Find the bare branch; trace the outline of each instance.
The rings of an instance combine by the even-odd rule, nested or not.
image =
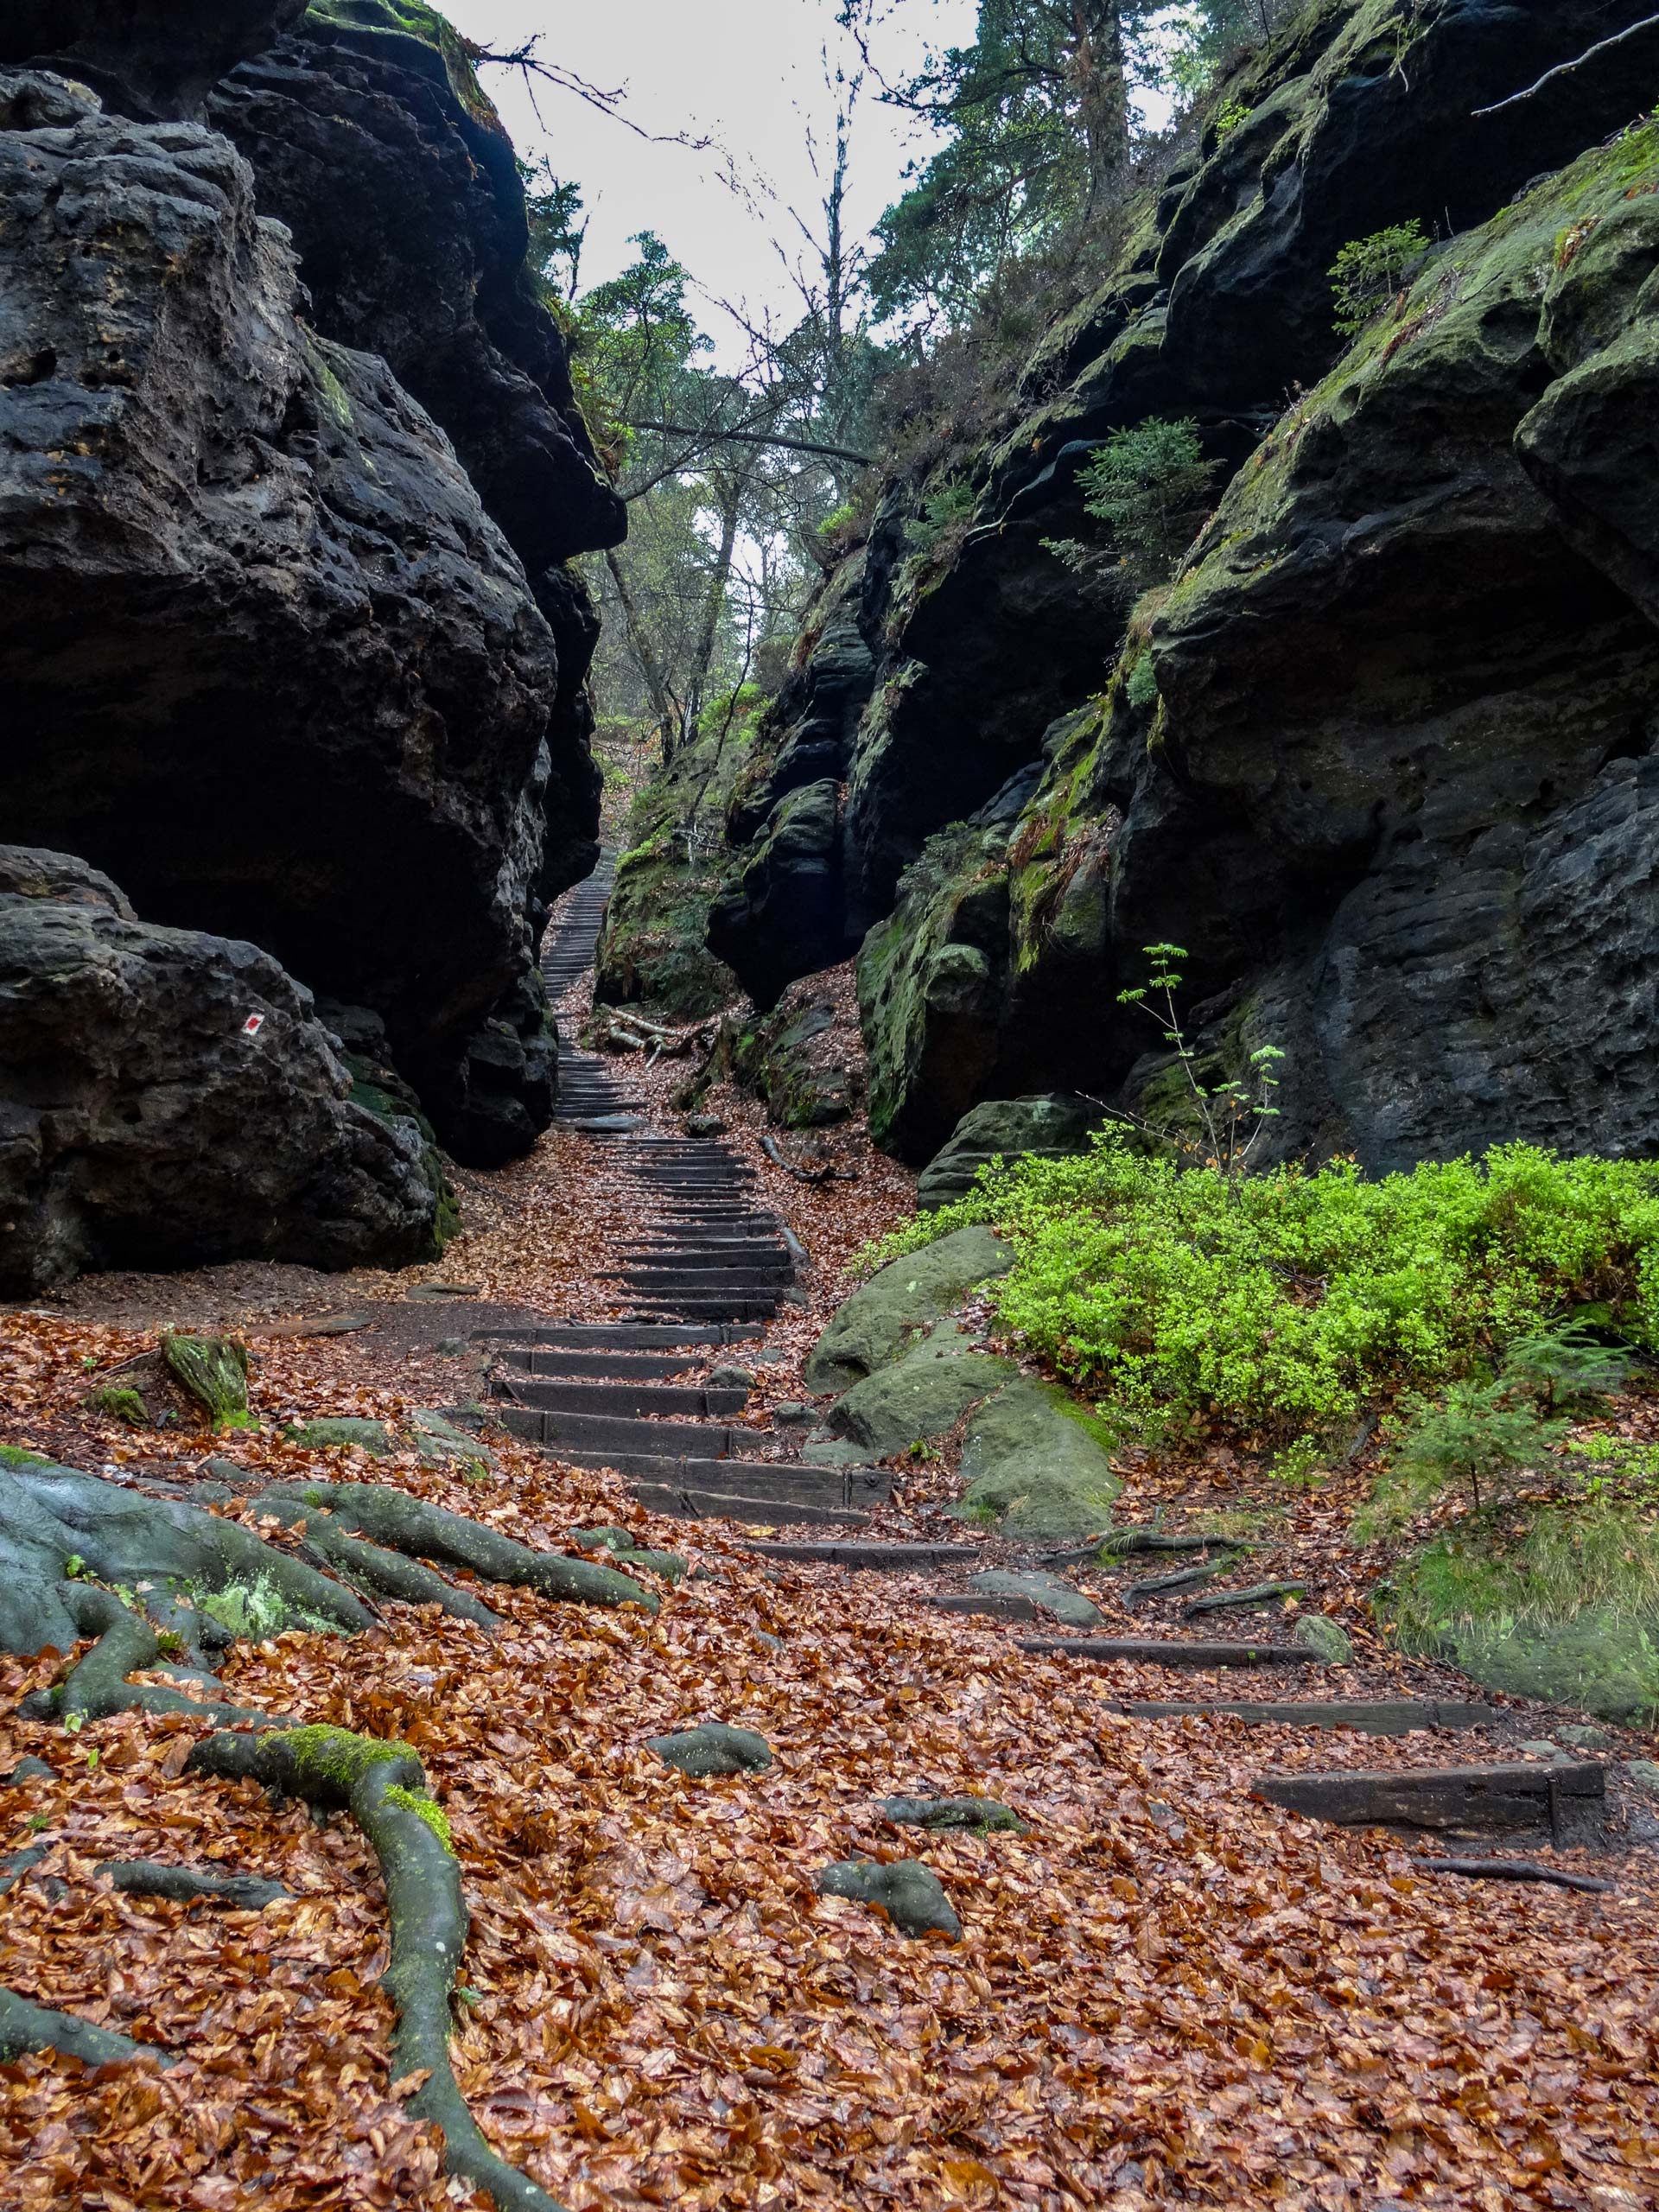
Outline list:
[[[572,70],[542,60],[537,52],[542,35],[537,33],[513,49],[499,51],[467,42],[467,57],[476,67],[494,66],[516,68],[524,78],[538,121],[542,120],[534,96],[534,80],[540,79],[588,103],[648,143],[677,144],[696,150],[707,150],[713,143],[708,137],[695,137],[685,132],[656,133],[649,130],[626,113],[620,106],[627,90],[626,84],[611,92],[594,86]]]
[[[1645,17],[1594,45],[1574,60],[1554,67],[1530,86],[1497,103],[1471,111],[1475,118],[1489,116],[1533,97],[1555,79],[1575,71],[1599,56],[1642,32],[1659,27],[1659,13]]]
[[[701,444],[736,443],[786,449],[851,461],[864,466],[873,465],[871,456],[840,446],[766,433],[712,427],[700,433],[689,426],[658,421],[639,420],[628,423],[626,428],[696,439]]]

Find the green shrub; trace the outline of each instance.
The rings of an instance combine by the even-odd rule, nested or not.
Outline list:
[[[1398,1387],[1434,1389],[1494,1365],[1505,1345],[1540,1332],[1550,1317],[1592,1299],[1608,1302],[1635,1343],[1659,1343],[1659,1165],[1562,1157],[1524,1144],[1370,1181],[1345,1161],[1308,1173],[1289,1166],[1239,1179],[1131,1152],[1120,1132],[1105,1131],[1083,1157],[993,1166],[963,1200],[899,1229],[869,1256],[891,1258],[975,1222],[990,1222],[1015,1245],[1018,1262],[991,1290],[1001,1319],[1063,1371],[1141,1417],[1213,1418],[1274,1440],[1325,1430],[1351,1417],[1366,1397]]]
[[[924,498],[921,515],[907,523],[906,533],[908,544],[918,552],[927,553],[937,550],[944,540],[957,534],[972,518],[978,502],[971,485],[959,480]]]
[[[1335,330],[1348,339],[1357,336],[1382,306],[1402,289],[1406,280],[1429,250],[1430,242],[1418,220],[1389,227],[1344,245],[1331,269]]]

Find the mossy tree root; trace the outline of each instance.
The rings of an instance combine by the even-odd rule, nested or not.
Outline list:
[[[63,2012],[40,2007],[7,1989],[0,1988],[0,2063],[8,2063],[24,2056],[49,2050],[71,2056],[91,2066],[149,2058],[165,2067],[176,2063],[174,2055]]]
[[[467,1917],[456,1861],[442,1814],[429,1795],[423,1769],[412,1747],[321,1726],[261,1735],[214,1734],[194,1746],[185,1770],[226,1778],[249,1778],[312,1803],[348,1808],[376,1850],[385,1882],[391,1932],[391,1963],[383,1980],[399,2015],[392,2046],[395,2074],[428,2073],[409,2105],[414,2114],[436,2121],[443,2133],[447,2170],[488,2193],[501,2212],[562,2212],[555,2200],[493,2150],[476,2125],[455,2081],[449,2058],[450,1998],[466,1938]]]
[[[297,1506],[287,1494],[265,1493],[258,1502],[290,1526],[303,1525],[306,1541],[321,1558],[340,1574],[379,1594],[416,1605],[437,1604],[448,1614],[491,1630],[499,1624],[499,1616],[473,1594],[459,1589],[433,1570],[401,1554],[343,1532],[334,1515],[313,1507]]]
[[[286,1726],[280,1718],[222,1702],[200,1700],[162,1687],[133,1685],[126,1679],[131,1673],[155,1666],[160,1656],[156,1631],[143,1617],[128,1608],[113,1592],[93,1585],[67,1584],[62,1599],[78,1630],[99,1639],[59,1686],[29,1694],[18,1708],[25,1719],[54,1719],[73,1726],[108,1718],[134,1708],[154,1713],[183,1713],[210,1720],[270,1726]]]
[[[434,1559],[502,1585],[527,1587],[556,1600],[612,1606],[633,1602],[655,1613],[660,1604],[656,1595],[619,1571],[587,1560],[536,1552],[480,1522],[424,1503],[399,1490],[378,1484],[308,1483],[276,1486],[256,1501],[264,1510],[281,1511],[296,1503],[329,1513],[340,1526],[394,1552]]]
[[[207,1897],[234,1910],[259,1910],[270,1903],[291,1897],[294,1893],[276,1881],[250,1875],[231,1876],[211,1874],[189,1867],[150,1861],[100,1863],[99,1875],[108,1878],[115,1889],[127,1894],[157,1897],[174,1902],[186,1903]]]

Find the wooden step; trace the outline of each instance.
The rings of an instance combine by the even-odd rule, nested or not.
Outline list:
[[[1194,1639],[1123,1639],[1088,1637],[1038,1637],[1016,1639],[1020,1649],[1038,1654],[1103,1661],[1116,1660],[1179,1668],[1222,1668],[1237,1666],[1294,1665],[1319,1664],[1313,1654],[1299,1646],[1201,1641]]]
[[[1180,1701],[1119,1700],[1116,1709],[1138,1717],[1154,1718],[1224,1714],[1254,1724],[1327,1729],[1350,1729],[1375,1736],[1395,1736],[1426,1729],[1468,1730],[1490,1726],[1500,1718],[1497,1709],[1484,1704],[1408,1699],[1395,1700],[1274,1703],[1226,1700]]]
[[[741,1433],[734,1444],[733,1431],[722,1425],[667,1420],[653,1421],[633,1417],[547,1411],[528,1406],[503,1403],[498,1415],[510,1432],[556,1450],[583,1452],[591,1463],[615,1465],[613,1458],[593,1456],[618,1452],[650,1455],[658,1459],[689,1456],[722,1460],[754,1440],[754,1433]]]
[[[1253,1797],[1342,1826],[1384,1825],[1473,1833],[1519,1828],[1559,1828],[1564,1815],[1594,1814],[1605,1796],[1605,1769],[1595,1760],[1538,1761],[1466,1767],[1370,1772],[1340,1770],[1258,1777],[1250,1787]]]
[[[844,1542],[756,1541],[747,1548],[764,1556],[787,1563],[835,1565],[850,1572],[925,1572],[978,1560],[984,1555],[980,1547],[966,1544],[889,1541]]]
[[[721,1518],[764,1526],[804,1522],[868,1526],[868,1516],[848,1505],[820,1505],[788,1499],[755,1497],[639,1480],[630,1484],[632,1496],[650,1510],[669,1516],[695,1520]]]
[[[647,1382],[664,1380],[683,1374],[706,1361],[707,1349],[657,1355],[618,1351],[557,1351],[509,1346],[497,1355],[516,1371],[539,1377]]]
[[[758,1341],[764,1333],[759,1327],[652,1321],[645,1323],[573,1323],[541,1328],[474,1332],[470,1340],[477,1344],[578,1350],[647,1351],[680,1347],[722,1345]]]
[[[550,1412],[632,1418],[696,1417],[704,1420],[741,1413],[750,1394],[745,1387],[708,1389],[701,1386],[619,1381],[555,1380],[529,1380],[513,1384],[514,1402]]]

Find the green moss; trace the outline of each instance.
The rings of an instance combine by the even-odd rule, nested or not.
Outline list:
[[[404,1121],[413,1122],[423,1140],[423,1164],[436,1198],[431,1238],[421,1258],[437,1258],[462,1225],[459,1198],[447,1170],[447,1164],[435,1131],[413,1090],[401,1085],[395,1090],[388,1087],[391,1073],[363,1056],[347,1052],[343,1056],[353,1079],[350,1101],[388,1123]]]
[[[0,1445],[0,1467],[16,1468],[29,1466],[43,1466],[54,1464],[48,1457],[23,1447],[8,1445]]]
[[[444,1847],[453,1854],[452,1832],[448,1818],[441,1806],[432,1798],[394,1784],[388,1787],[384,1793],[385,1802],[413,1815],[423,1821]]]
[[[87,1404],[94,1410],[120,1420],[135,1427],[148,1426],[149,1417],[143,1399],[135,1389],[107,1384],[96,1389],[89,1396]]]
[[[324,1782],[344,1792],[369,1766],[418,1758],[411,1746],[401,1741],[373,1738],[334,1725],[311,1724],[284,1732],[282,1744],[302,1778]]]
[[[436,10],[418,0],[312,0],[307,20],[350,32],[414,40],[441,55],[452,92],[470,118],[479,126],[505,137],[499,118],[480,84],[473,62],[476,50]]]

